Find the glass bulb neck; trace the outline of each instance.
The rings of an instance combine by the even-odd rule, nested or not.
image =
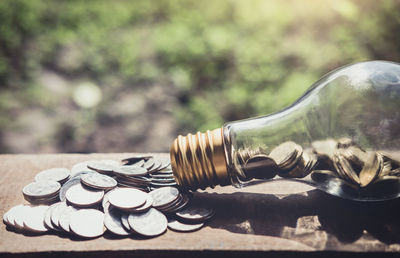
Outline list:
[[[208,187],[214,187],[217,185],[229,185],[230,181],[224,148],[223,132],[223,128],[219,128],[212,131],[208,130],[204,133],[199,132],[194,135],[190,134],[186,136],[178,136],[173,143],[170,150],[171,163],[175,179],[180,186],[186,189],[191,190],[204,189]]]

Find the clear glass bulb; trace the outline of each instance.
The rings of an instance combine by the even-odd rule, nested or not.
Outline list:
[[[283,177],[289,180],[296,180],[310,184],[324,191],[344,198],[358,200],[383,200],[400,196],[400,64],[382,61],[371,61],[345,66],[329,73],[313,84],[307,92],[292,105],[276,113],[270,115],[227,123],[222,128],[184,137],[179,136],[171,147],[171,159],[175,177],[181,186],[190,189],[213,187],[218,184],[223,185],[232,184],[238,188],[256,180],[263,180]]]

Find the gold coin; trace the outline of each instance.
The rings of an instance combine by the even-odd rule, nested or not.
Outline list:
[[[301,156],[301,155],[303,151],[301,146],[291,141],[288,141],[281,144],[276,147],[270,152],[269,157],[272,158],[280,169],[289,169],[293,167]]]
[[[264,154],[259,154],[252,157],[247,160],[244,167],[243,166],[243,170],[247,178],[268,179],[270,179],[276,176],[278,168],[274,160],[266,155]]]
[[[369,152],[368,155],[368,159],[361,171],[360,174],[360,179],[361,187],[365,187],[371,183],[371,182],[377,178],[377,177],[381,172],[383,168],[383,160],[382,156],[378,153],[373,152]]]
[[[359,185],[360,183],[360,179],[356,172],[355,172],[353,168],[347,159],[340,155],[339,157],[338,155],[339,169],[341,169],[346,178],[350,180],[352,184],[353,183]]]

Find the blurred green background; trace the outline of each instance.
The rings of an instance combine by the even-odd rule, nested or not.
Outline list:
[[[247,1],[241,0],[219,1],[212,0],[158,1],[71,1],[2,0],[0,4],[0,149],[2,153],[73,152],[125,152],[168,151],[172,140],[179,134],[220,127],[225,122],[275,112],[296,100],[311,84],[328,71],[348,63],[376,59],[400,61],[400,0],[325,0]]]

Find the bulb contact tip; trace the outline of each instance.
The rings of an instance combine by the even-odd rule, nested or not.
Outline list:
[[[211,131],[209,130],[204,133],[199,132],[194,135],[190,134],[186,136],[178,136],[174,141],[170,149],[171,163],[175,179],[180,186],[189,190],[206,189],[204,188],[211,187],[213,188],[217,185],[228,185],[230,182],[227,170],[227,165],[223,142],[223,132],[222,127]]]

